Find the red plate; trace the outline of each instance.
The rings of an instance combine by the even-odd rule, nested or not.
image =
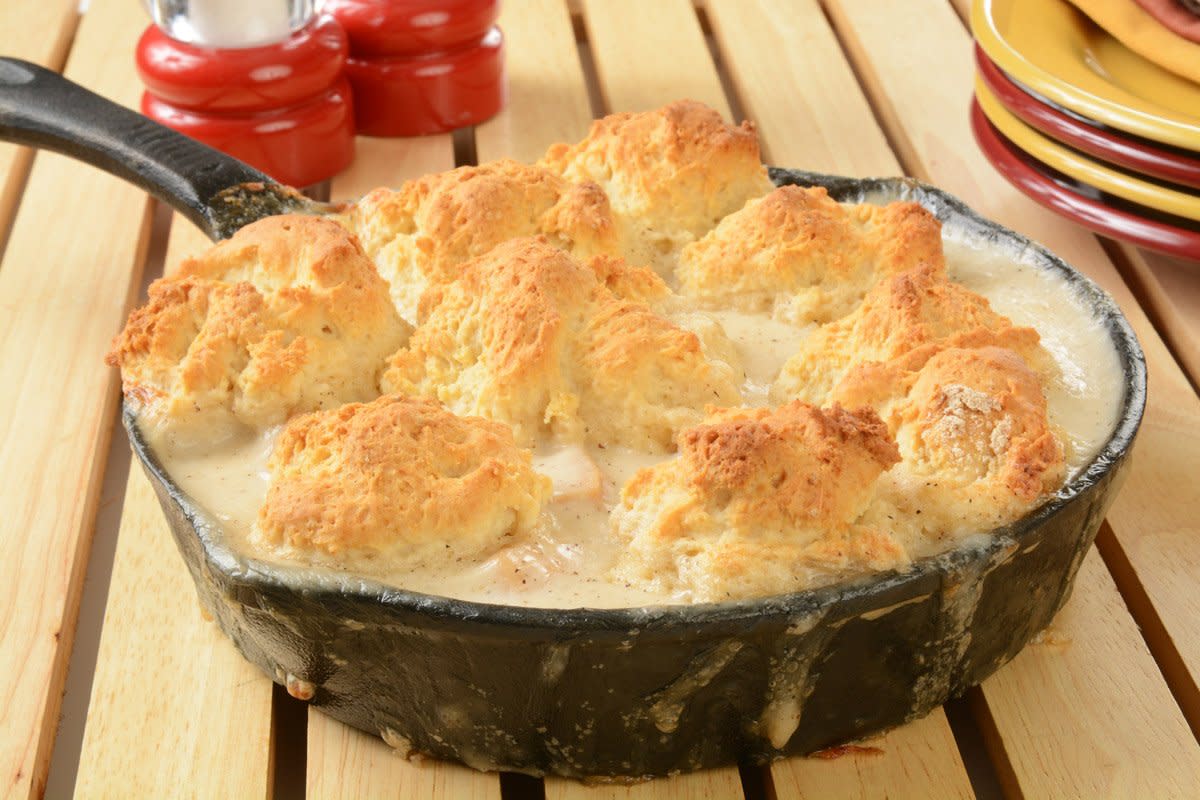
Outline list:
[[[1200,260],[1200,230],[1186,227],[1183,221],[1123,201],[1103,200],[1086,193],[1101,195],[1099,191],[1062,176],[1052,176],[1046,167],[1013,146],[999,134],[985,117],[977,102],[972,101],[970,116],[973,133],[985,156],[1008,181],[1037,202],[1094,231],[1150,249],[1189,259]]]
[[[1067,114],[1051,104],[1030,94],[995,65],[977,45],[976,60],[980,76],[1005,107],[1030,126],[1063,143],[1108,162],[1140,173],[1200,189],[1200,155],[1192,156],[1182,151],[1168,150],[1149,142],[1120,135],[1108,129],[1093,126]]]

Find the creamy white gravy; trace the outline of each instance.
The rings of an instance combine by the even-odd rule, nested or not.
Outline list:
[[[369,569],[369,576],[407,589],[485,602],[542,607],[626,607],[686,602],[686,598],[648,592],[608,577],[621,547],[609,532],[608,511],[618,499],[621,486],[639,469],[671,456],[641,453],[618,447],[548,445],[534,450],[535,467],[554,481],[554,497],[540,525],[528,540],[505,549],[479,565],[456,564],[387,574],[374,562]],[[947,240],[946,255],[952,277],[990,300],[994,308],[1017,324],[1035,326],[1060,368],[1061,378],[1046,389],[1050,415],[1069,440],[1069,474],[1073,475],[1091,460],[1113,430],[1123,390],[1120,366],[1106,330],[1065,280],[1051,273]],[[168,441],[151,441],[152,447],[179,486],[219,521],[234,549],[272,560],[249,544],[249,533],[268,486],[267,460],[278,429],[263,434],[235,437],[205,452],[174,446]],[[746,374],[743,392],[747,406],[765,405],[769,386],[812,327],[797,328],[762,315],[723,310],[714,314],[736,347]],[[365,574],[366,566],[349,561],[338,565],[322,564],[319,569]]]
[[[1010,318],[1014,324],[1038,329],[1042,343],[1059,367],[1059,376],[1046,387],[1049,420],[1063,432],[1067,451],[1068,480],[1091,461],[1114,430],[1125,389],[1122,370],[1109,333],[1090,307],[1063,277],[1036,267],[1017,263],[997,253],[982,251],[947,238],[943,245],[950,277],[989,300],[994,310]]]

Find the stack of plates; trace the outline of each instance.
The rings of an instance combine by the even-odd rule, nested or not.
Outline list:
[[[977,77],[971,120],[976,139],[990,161],[1008,180],[1037,201],[1098,232],[1177,256],[1200,260],[1200,86],[1135,54],[1065,0],[975,0],[970,18],[977,43]]]

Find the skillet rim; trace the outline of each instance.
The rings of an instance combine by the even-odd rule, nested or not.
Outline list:
[[[143,438],[134,411],[122,400],[122,419],[135,454],[184,515],[201,543],[206,563],[229,579],[270,589],[301,593],[317,602],[328,598],[339,604],[364,601],[402,613],[414,613],[452,623],[468,623],[561,636],[637,633],[668,637],[705,630],[714,636],[778,617],[787,618],[836,610],[835,618],[850,617],[917,594],[925,594],[972,562],[985,566],[1013,547],[1022,547],[1035,537],[1041,526],[1101,481],[1125,459],[1136,437],[1146,406],[1147,372],[1143,350],[1129,322],[1106,291],[1038,243],[980,215],[952,194],[911,178],[854,178],[769,166],[770,178],[778,185],[822,186],[838,201],[869,202],[872,196],[919,202],[945,223],[952,219],[969,234],[989,240],[1026,264],[1059,273],[1092,309],[1109,334],[1123,372],[1125,390],[1114,430],[1094,458],[1045,503],[1011,524],[969,537],[967,542],[946,552],[914,561],[908,568],[867,574],[846,581],[778,595],[713,603],[612,608],[556,609],[477,602],[407,590],[347,573],[314,573],[311,567],[274,564],[238,554],[224,544],[215,522],[171,478]]]

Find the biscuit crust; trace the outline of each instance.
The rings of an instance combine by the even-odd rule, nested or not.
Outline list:
[[[530,452],[517,447],[508,426],[480,418],[458,416],[427,400],[388,394],[366,404],[355,403],[294,418],[281,433],[270,461],[271,481],[254,534],[265,546],[327,556],[349,554],[384,557],[392,565],[445,562],[486,555],[525,535],[534,526],[550,493],[550,480],[533,471]]]
[[[186,260],[175,275],[151,285],[148,303],[132,313],[124,330],[115,338],[107,362],[121,368],[126,397],[152,425],[164,427],[177,440],[222,438],[237,426],[266,427],[280,423],[293,414],[375,397],[378,375],[386,357],[406,340],[409,330],[391,305],[385,284],[354,239],[336,224],[313,217],[286,215],[255,222],[199,258]]]
[[[974,531],[988,531],[1017,519],[1061,485],[1066,471],[1064,445],[1050,422],[1041,379],[1020,355],[1006,348],[948,348],[934,354],[917,370],[875,370],[849,385],[851,390],[835,392],[835,400],[862,399],[868,393],[896,441],[903,460],[882,482],[874,519],[890,518],[911,542],[938,541]],[[863,385],[874,384],[864,393]]]
[[[608,287],[615,284],[631,295],[653,296],[665,304],[669,290],[660,282],[605,258],[586,266],[540,237],[510,241],[464,266],[457,280],[429,290],[422,299],[419,324],[408,345],[393,356],[381,380],[382,390],[435,398],[457,413],[479,415],[511,424],[519,441],[531,445],[541,435],[661,450],[668,449],[678,428],[699,420],[706,403],[736,404],[740,400],[738,368],[708,354],[701,339],[643,304],[619,297]]]
[[[987,532],[1021,517],[1062,483],[1066,471],[1063,438],[1049,420],[1045,388],[1062,376],[1034,330],[1014,324],[947,274],[938,219],[916,203],[841,205],[823,189],[771,185],[752,124],[732,125],[698,102],[680,101],[650,112],[615,114],[595,122],[584,141],[553,146],[535,166],[504,160],[420,177],[395,190],[377,189],[333,219],[285,215],[256,222],[151,286],[149,303],[132,314],[107,359],[121,368],[125,396],[151,434],[183,461],[242,457],[247,440],[261,445],[281,430],[270,466],[271,483],[257,519],[238,522],[240,535],[276,556],[381,575],[444,579],[459,561],[471,569],[508,564],[548,575],[586,557],[596,565],[586,579],[624,582],[657,596],[703,602],[781,593],[906,564],[970,533]],[[583,531],[567,559],[558,550],[568,517]]]
[[[774,400],[797,398],[822,405],[852,368],[874,362],[885,364],[894,361],[899,368],[915,369],[936,352],[947,347],[1002,346],[1019,352],[1029,363],[1046,368],[1052,361],[1040,346],[1040,337],[1033,328],[1015,326],[1005,317],[995,312],[985,298],[948,279],[942,267],[927,263],[877,282],[854,312],[815,331],[805,341],[800,351],[786,362],[771,392]]]
[[[679,434],[679,457],[640,471],[626,486],[612,515],[614,532],[628,543],[616,573],[627,580],[684,595],[697,602],[786,592],[832,578],[849,569],[884,569],[906,564],[906,553],[886,529],[861,525],[858,520],[871,502],[880,475],[900,460],[897,448],[879,417],[868,408],[850,412],[838,406],[823,410],[796,400],[774,409],[712,409],[706,421]]]
[[[698,241],[683,248],[676,273],[682,293],[705,306],[773,313],[777,318],[797,324],[828,322],[850,313],[879,280],[924,264],[934,271],[944,270],[939,221],[929,212],[914,202],[895,202],[882,206],[865,204],[849,206],[833,201],[823,187],[784,186],[732,213]]]
[[[563,438],[579,438],[577,390],[571,374],[574,333],[583,325],[598,285],[590,270],[542,238],[517,240],[500,245],[487,254],[464,264],[455,280],[429,289],[421,300],[421,322],[407,345],[392,357],[381,379],[381,390],[436,399],[455,413],[481,416],[511,425],[522,444],[531,445],[541,433],[554,433]]]
[[[418,299],[426,288],[445,284],[456,277],[462,264],[513,238],[543,234],[546,241],[581,258],[620,253],[618,234],[607,195],[594,182],[570,182],[544,168],[505,159],[474,167],[464,167],[407,181],[399,190],[377,189],[363,197],[341,220],[358,235],[391,287],[393,300],[406,320],[416,323]]]
[[[668,275],[680,248],[714,227],[723,217],[741,208],[749,199],[767,194],[773,188],[761,160],[754,124],[746,121],[736,126],[726,123],[716,111],[696,101],[681,100],[649,112],[613,114],[594,122],[587,137],[575,145],[557,144],[550,148],[540,164],[571,181],[593,181],[605,191],[622,223],[622,251],[632,262],[653,264]]]

